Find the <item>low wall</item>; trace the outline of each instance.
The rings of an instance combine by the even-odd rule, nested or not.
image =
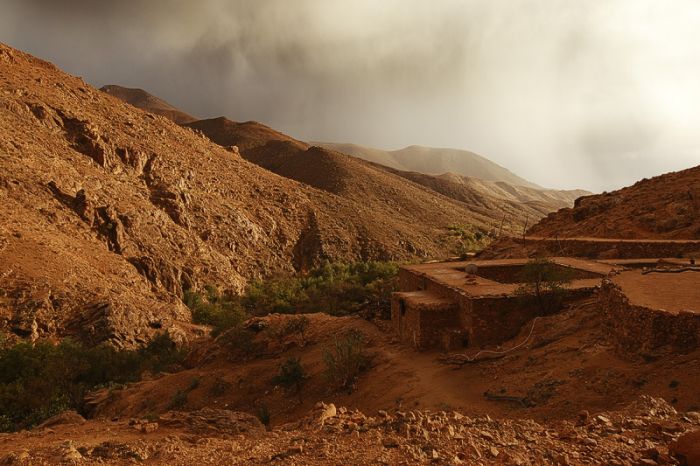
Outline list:
[[[536,249],[542,253],[559,256],[614,259],[619,258],[659,258],[682,257],[700,257],[700,244],[694,243],[680,243],[657,241],[637,241],[633,242],[621,241],[589,241],[577,239],[557,239],[553,238],[539,239],[520,238],[514,240],[530,249]]]
[[[619,287],[609,280],[604,280],[599,295],[599,304],[606,317],[612,339],[618,349],[625,353],[641,355],[663,352],[688,353],[698,348],[700,341],[700,314],[689,312],[672,313],[661,310],[632,305]]]

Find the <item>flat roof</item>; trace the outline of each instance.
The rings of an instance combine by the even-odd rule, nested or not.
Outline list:
[[[700,273],[691,271],[676,273],[649,273],[643,275],[641,270],[628,270],[613,277],[613,282],[619,286],[627,297],[632,305],[642,306],[647,308],[663,310],[673,313],[681,311],[689,311],[695,313],[700,313]]]
[[[470,276],[463,270],[467,265],[472,264],[481,267],[514,266],[525,265],[529,259],[497,259],[495,260],[471,260],[451,262],[440,262],[408,265],[401,267],[418,275],[422,275],[435,282],[455,289],[470,296],[484,296],[513,295],[520,285],[516,283],[501,283],[478,276]],[[616,266],[585,259],[566,257],[549,258],[556,264],[599,274],[602,276],[620,268]],[[573,289],[591,288],[599,285],[601,281],[600,277],[585,279],[573,280],[566,288]]]

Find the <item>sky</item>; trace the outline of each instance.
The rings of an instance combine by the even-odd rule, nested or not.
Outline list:
[[[257,0],[124,0],[116,1],[70,0],[1,0],[0,41],[50,61],[98,87],[109,83],[142,88],[201,118],[225,116],[238,121],[256,120],[303,140],[353,143],[392,150],[413,144],[467,149],[478,153],[545,187],[582,188],[597,192],[615,189],[653,175],[700,165],[700,2],[693,0]]]

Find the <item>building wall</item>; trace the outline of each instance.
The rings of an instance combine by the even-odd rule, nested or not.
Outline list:
[[[462,341],[467,340],[470,346],[480,347],[500,344],[518,335],[524,325],[538,315],[543,314],[538,301],[533,297],[510,295],[475,297],[434,281],[428,277],[402,268],[399,275],[400,289],[404,292],[421,291],[443,299],[449,303],[431,307],[414,302],[411,298],[411,293],[393,293],[392,298],[392,322],[395,331],[401,340],[421,349],[439,347],[452,347],[456,339]],[[593,289],[566,290],[560,305],[592,294]],[[558,312],[561,306],[548,311]],[[401,314],[401,302],[405,311]]]
[[[670,313],[662,310],[652,309],[631,304],[620,288],[607,279],[603,284],[598,297],[600,306],[605,315],[608,325],[611,338],[620,352],[633,356],[663,352],[689,353],[697,349],[700,343],[700,314],[690,312]]]
[[[411,293],[392,293],[392,323],[395,331],[401,341],[419,349],[427,349],[441,346],[444,332],[449,328],[459,328],[459,321],[456,304],[450,302],[428,305],[413,300]]]

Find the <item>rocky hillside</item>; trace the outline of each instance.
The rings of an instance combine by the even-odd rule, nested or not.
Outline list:
[[[185,126],[195,128],[223,147],[237,146],[244,158],[270,171],[317,188],[354,200],[361,200],[363,207],[373,206],[377,209],[393,212],[407,211],[420,215],[434,210],[439,203],[453,204],[455,200],[467,207],[472,214],[471,224],[486,229],[492,229],[503,222],[503,232],[520,234],[526,222],[535,222],[550,212],[573,204],[574,199],[586,191],[560,191],[539,189],[448,174],[436,176],[398,170],[352,156],[330,149],[301,142],[256,122],[237,123],[222,117],[215,119],[196,121]],[[433,221],[425,216],[423,221]]]
[[[530,229],[529,236],[592,237],[646,239],[700,239],[700,166],[685,170],[671,173],[640,181],[633,185],[613,192],[583,197],[576,202],[573,208],[567,208],[551,214]]]
[[[105,85],[100,90],[116,97],[132,105],[152,113],[164,116],[174,121],[179,124],[186,124],[197,120],[198,119],[176,108],[167,102],[148,93],[142,89],[134,88],[128,88],[116,85]]]
[[[468,151],[456,149],[426,147],[414,145],[399,150],[389,151],[365,147],[354,144],[343,144],[322,142],[317,145],[358,157],[365,160],[403,171],[416,172],[432,175],[439,175],[445,173],[451,173],[491,181],[502,181],[512,185],[541,189],[541,187],[522,178],[503,167],[478,154]]]
[[[399,179],[407,186],[401,196],[374,202],[342,196],[282,177],[240,158],[236,149],[219,147],[193,129],[180,127],[166,118],[147,113],[95,89],[78,78],[65,74],[49,63],[3,45],[0,50],[0,215],[4,219],[0,227],[0,326],[15,333],[33,337],[70,333],[90,341],[112,340],[132,345],[176,321],[186,328],[189,315],[179,300],[183,289],[214,283],[236,292],[252,278],[302,269],[326,260],[339,261],[444,257],[446,226],[455,223],[486,223],[489,219],[474,215],[466,206]],[[415,198],[414,202],[402,205],[406,198]],[[385,194],[398,188],[388,185]],[[295,141],[281,141],[294,147]]]
[[[546,190],[519,178],[507,170],[477,155],[462,151],[452,151],[458,159],[461,152],[470,161],[468,170],[484,175],[485,179],[446,173],[438,176],[425,174],[433,170],[429,159],[433,155],[418,151],[417,146],[405,151],[396,151],[396,159],[406,158],[406,165],[416,165],[410,160],[417,160],[424,173],[397,170],[396,161],[387,156],[388,152],[348,144],[338,145],[321,143],[315,146],[302,142],[258,122],[236,122],[223,117],[189,122],[183,126],[197,130],[218,144],[225,147],[236,146],[244,158],[278,174],[353,200],[362,199],[392,210],[406,209],[416,213],[433,209],[434,200],[429,200],[416,207],[414,203],[426,198],[426,189],[428,198],[439,194],[465,204],[473,214],[472,225],[489,229],[497,225],[508,233],[520,233],[526,224],[531,224],[552,211],[571,206],[576,198],[590,193],[582,190]],[[152,110],[146,105],[129,102],[147,111]],[[444,166],[439,155],[435,166]],[[489,181],[490,179],[511,181]]]
[[[501,212],[505,231],[521,233],[524,225],[534,222],[550,213],[559,209],[572,206],[576,199],[589,193],[583,190],[560,190],[538,189],[502,182],[490,181],[448,173],[436,176],[415,172],[397,170],[375,164],[375,166],[396,174],[451,198],[467,204],[474,211],[493,216],[493,212]]]

